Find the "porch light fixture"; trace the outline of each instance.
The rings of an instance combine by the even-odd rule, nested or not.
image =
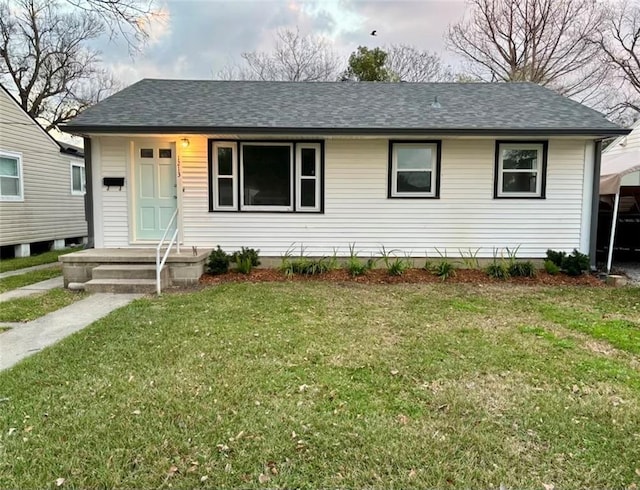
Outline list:
[[[432,108],[436,109],[440,109],[442,106],[439,101],[437,95],[436,97],[435,95],[434,100],[431,105]]]
[[[188,148],[190,144],[190,142],[188,138],[182,138],[181,140],[181,144],[182,148]]]

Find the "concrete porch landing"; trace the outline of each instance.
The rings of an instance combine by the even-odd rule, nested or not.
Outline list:
[[[99,249],[88,249],[60,256],[59,259],[62,264],[62,269],[64,280],[64,287],[68,287],[69,283],[85,283],[93,279],[93,269],[103,265],[120,265],[126,271],[126,266],[139,265],[155,266],[156,260],[156,253],[155,248],[103,248]],[[164,268],[168,270],[169,285],[188,285],[197,283],[200,277],[204,272],[206,262],[211,250],[207,249],[200,249],[194,254],[192,247],[184,247],[179,254],[175,252],[175,246],[168,257]],[[162,254],[167,250],[163,249]]]

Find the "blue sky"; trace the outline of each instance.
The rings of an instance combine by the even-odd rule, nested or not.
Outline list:
[[[214,78],[224,66],[239,61],[241,52],[257,50],[269,50],[273,43],[274,35],[279,28],[299,28],[301,32],[324,36],[333,43],[335,51],[346,59],[360,45],[372,47],[398,43],[410,44],[422,49],[438,52],[449,63],[457,65],[460,61],[445,50],[444,35],[449,24],[462,18],[465,11],[464,0],[221,0],[156,0],[155,4],[164,13],[164,20],[152,23],[150,42],[139,55],[131,57],[122,41],[103,42],[100,46],[104,60],[125,86],[145,77],[164,78]],[[379,32],[377,38],[369,35],[373,28]]]

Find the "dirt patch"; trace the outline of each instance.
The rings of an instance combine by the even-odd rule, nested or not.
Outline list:
[[[346,270],[340,269],[334,270],[318,275],[311,276],[305,275],[298,275],[288,276],[276,269],[254,269],[248,274],[242,274],[234,271],[219,275],[204,274],[200,279],[200,284],[216,284],[232,282],[281,282],[312,281],[347,282],[367,284],[396,284],[435,283],[444,282],[439,277],[424,269],[410,269],[400,276],[392,276],[384,269],[373,270],[362,276],[352,277]],[[518,277],[501,280],[491,278],[484,272],[480,270],[463,269],[456,271],[453,277],[448,278],[445,282],[454,283],[481,284],[549,285],[554,286],[560,285],[575,286],[604,286],[604,283],[594,276],[588,275],[573,277],[562,274],[550,275],[545,272],[539,272],[535,278],[528,278]]]

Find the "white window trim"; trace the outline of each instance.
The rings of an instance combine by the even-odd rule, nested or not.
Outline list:
[[[86,179],[85,166],[84,162],[78,162],[70,161],[70,178],[71,194],[74,195],[82,196],[86,194]],[[81,173],[81,177],[84,177],[84,183],[85,191],[78,191],[73,188],[73,167],[77,167],[83,169]]]
[[[436,197],[437,170],[437,155],[438,145],[435,143],[408,143],[392,142],[392,157],[391,180],[391,197]],[[416,169],[398,169],[397,162],[397,152],[398,148],[422,149],[426,148],[430,148],[432,157],[431,168],[431,192],[397,192],[397,177],[398,171],[407,171],[426,172],[426,170],[418,168]]]
[[[214,142],[212,150],[213,154],[212,158],[213,174],[213,183],[215,191],[213,197],[213,211],[237,211],[238,207],[237,203],[238,197],[237,158],[237,144],[233,142]],[[231,176],[225,175],[219,175],[218,160],[218,148],[230,148],[232,152],[232,172]],[[219,189],[218,182],[219,178],[232,179],[232,205],[224,206],[219,205]]]
[[[499,143],[498,152],[499,157],[498,166],[498,178],[497,197],[542,197],[542,175],[543,169],[544,147],[543,143]],[[503,191],[503,175],[505,171],[503,165],[504,150],[535,150],[539,153],[536,159],[537,164],[535,169],[507,169],[506,172],[511,173],[536,173],[536,188],[535,192],[508,192]]]
[[[319,212],[321,209],[321,165],[321,145],[318,143],[296,143],[296,150],[296,211],[303,212]],[[315,176],[302,176],[302,149],[315,149]],[[302,206],[302,180],[315,180],[315,206]]]
[[[0,150],[0,157],[5,157],[17,160],[18,164],[19,194],[20,192],[19,196],[4,196],[0,195],[0,201],[20,202],[24,202],[24,183],[23,174],[22,157],[22,153],[4,150]],[[14,177],[8,177],[11,178],[16,178]]]
[[[290,171],[289,175],[293,177],[294,171],[294,164],[293,143],[252,142],[248,142],[246,143],[241,143],[239,148],[240,154],[240,170],[239,183],[241,191],[240,210],[243,211],[260,211],[283,212],[290,212],[294,211],[294,203],[293,194],[295,182],[290,181],[290,206],[264,206],[244,205],[244,172],[243,149],[246,146],[282,146],[289,147],[290,153]]]

